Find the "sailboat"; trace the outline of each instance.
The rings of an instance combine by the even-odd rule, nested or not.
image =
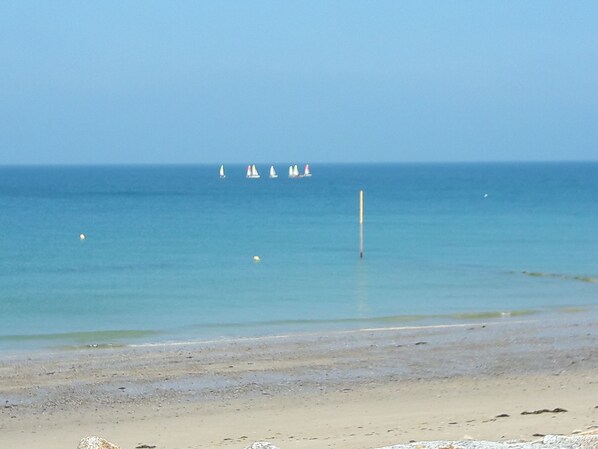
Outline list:
[[[255,165],[248,165],[247,170],[246,177],[249,178],[260,178],[260,176]]]
[[[269,177],[272,178],[278,178],[278,176],[273,165],[270,168],[270,172]]]
[[[224,167],[224,165],[221,165],[220,167],[219,174],[221,179],[226,178]]]
[[[304,174],[301,176],[306,177],[311,177],[312,175],[310,171],[309,164],[306,164],[304,170]]]
[[[297,165],[290,165],[289,168],[289,178],[298,178],[300,177]]]

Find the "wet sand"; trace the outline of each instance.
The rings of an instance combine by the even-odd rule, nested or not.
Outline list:
[[[346,449],[373,448],[416,440],[472,438],[498,440],[536,440],[540,434],[580,432],[598,425],[598,321],[595,316],[572,314],[549,321],[505,319],[487,323],[465,323],[452,326],[380,329],[156,346],[33,353],[3,356],[0,363],[0,447],[75,448],[80,437],[97,434],[128,449],[145,443],[160,448],[241,448],[255,440],[269,440],[283,449],[333,447]],[[549,412],[521,414],[545,409]]]

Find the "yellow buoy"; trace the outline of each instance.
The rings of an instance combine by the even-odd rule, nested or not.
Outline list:
[[[260,256],[255,255],[254,257],[253,255],[253,261],[257,263],[261,261],[261,260]]]

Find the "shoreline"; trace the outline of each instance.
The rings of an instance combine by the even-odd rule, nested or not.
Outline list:
[[[391,330],[457,327],[482,324],[491,325],[501,325],[519,321],[526,322],[562,320],[575,320],[584,315],[594,316],[598,320],[598,309],[593,305],[584,304],[579,306],[563,306],[544,309],[518,309],[506,311],[484,311],[451,313],[436,315],[413,315],[379,316],[364,318],[344,318],[340,319],[301,321],[302,326],[292,328],[291,332],[279,333],[276,329],[280,324],[293,325],[292,321],[253,323],[239,323],[239,327],[255,328],[264,327],[262,332],[212,334],[208,333],[200,334],[190,338],[175,330],[141,329],[123,329],[78,331],[28,335],[0,335],[0,356],[7,357],[27,356],[33,354],[99,349],[111,350],[122,348],[175,346],[183,346],[234,341],[302,337],[300,336]],[[236,327],[233,323],[223,324],[224,329]],[[49,346],[48,341],[57,342]],[[347,326],[348,322],[357,326]],[[43,340],[47,345],[40,345]],[[325,322],[330,326],[322,326]],[[12,342],[12,347],[6,344]],[[146,341],[139,341],[145,337]],[[39,342],[33,344],[26,342]]]
[[[199,344],[66,351],[2,358],[0,366],[0,446],[42,447],[50,449],[74,446],[82,436],[98,434],[126,448],[140,443],[157,444],[159,448],[198,447],[242,447],[252,441],[270,439],[281,449],[318,447],[373,448],[417,440],[458,439],[468,434],[477,439],[533,439],[533,433],[572,433],[598,424],[598,366],[598,322],[592,315],[562,322],[520,321],[463,324],[438,327],[405,327],[271,337],[247,340],[205,341]],[[567,413],[548,413],[523,417],[521,411],[564,408]]]

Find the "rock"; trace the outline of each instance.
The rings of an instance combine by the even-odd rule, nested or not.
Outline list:
[[[77,449],[120,449],[115,445],[102,438],[95,436],[86,437],[81,440],[78,445]]]
[[[598,436],[592,435],[582,436],[578,435],[572,436],[548,435],[543,439],[543,444],[551,449],[553,448],[580,449],[594,449],[598,448]]]
[[[246,449],[278,449],[277,447],[272,444],[268,442],[255,442],[245,448]]]

